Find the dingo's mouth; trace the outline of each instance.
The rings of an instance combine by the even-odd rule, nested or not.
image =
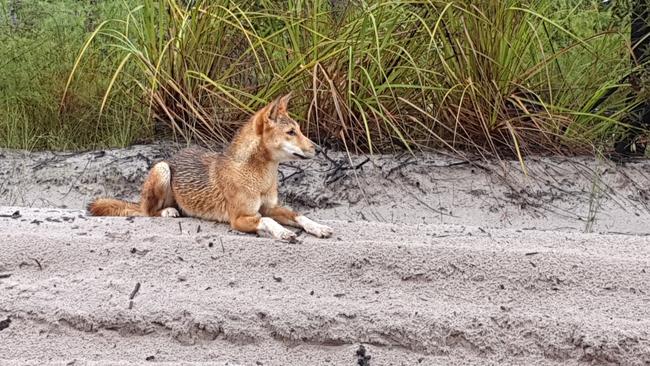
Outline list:
[[[301,154],[297,153],[294,152],[293,155],[299,158],[304,160],[309,159],[309,158]]]

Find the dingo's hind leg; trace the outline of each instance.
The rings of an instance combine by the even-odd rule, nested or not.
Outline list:
[[[176,204],[171,187],[171,171],[167,162],[161,162],[154,165],[151,170],[143,185],[141,201],[141,210],[148,216],[177,217],[180,216],[178,210],[174,207]]]

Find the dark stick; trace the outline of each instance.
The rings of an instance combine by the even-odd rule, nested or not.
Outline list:
[[[9,215],[10,214],[0,214],[0,217],[16,219],[21,217],[21,215],[19,211],[15,211],[15,212]]]
[[[336,161],[327,155],[327,153],[325,149],[323,149],[322,152],[323,155],[326,159],[327,160],[333,164],[337,165],[337,161]]]
[[[361,168],[367,163],[371,160],[370,159],[369,157],[365,157],[367,158],[362,162],[353,167],[352,169],[356,170]]]
[[[34,261],[35,261],[39,268],[39,270],[42,270],[42,266],[40,262],[35,258],[29,258],[32,259]]]
[[[384,178],[388,179],[391,175],[391,174],[400,169],[406,166],[411,164],[415,164],[415,162],[411,160],[408,160],[390,169]]]
[[[296,175],[300,174],[304,174],[304,170],[296,167],[297,170],[291,174],[285,177],[284,175],[280,180],[283,183],[288,179]]]
[[[138,281],[135,285],[135,287],[131,293],[129,297],[130,301],[131,299],[132,301],[138,292],[141,286],[141,285]]]

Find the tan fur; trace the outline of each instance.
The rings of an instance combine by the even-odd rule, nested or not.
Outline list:
[[[138,204],[109,198],[100,198],[88,205],[88,211],[95,216],[145,216],[140,212],[140,208]]]
[[[276,100],[259,111],[241,128],[226,151],[220,154],[197,148],[184,149],[167,161],[154,165],[143,185],[141,199],[138,204],[110,199],[98,199],[89,205],[90,214],[98,216],[169,216],[169,207],[178,207],[183,215],[229,223],[234,229],[245,232],[256,232],[284,239],[292,239],[296,234],[279,226],[275,221],[285,225],[302,227],[311,234],[321,237],[331,236],[331,228],[306,219],[296,221],[300,215],[289,209],[278,205],[278,182],[277,175],[279,163],[286,160],[312,158],[315,154],[315,144],[301,133],[299,125],[289,117],[287,108],[289,95]],[[305,227],[297,221],[307,222],[309,227]]]

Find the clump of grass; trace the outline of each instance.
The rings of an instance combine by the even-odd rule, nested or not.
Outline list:
[[[108,83],[104,73],[109,72],[114,68],[115,59],[99,43],[87,56],[79,70],[83,72],[83,77],[76,78],[65,98],[61,100],[70,72],[88,29],[94,26],[90,19],[93,15],[92,10],[85,2],[71,1],[60,1],[54,2],[39,0],[10,3],[6,1],[0,1],[0,80],[0,146],[9,148],[34,149],[50,148],[59,149],[76,149],[103,146],[125,146],[148,134],[146,122],[139,112],[145,110],[123,92],[123,97],[117,98],[102,118],[98,118],[101,101]],[[105,7],[95,6],[100,14],[117,14],[119,8],[106,3]],[[18,3],[20,8],[9,10],[9,5],[16,7]]]
[[[591,151],[594,145],[609,144],[630,128],[621,122],[629,106],[627,85],[619,85],[629,71],[627,29],[607,20],[612,16],[596,7],[560,7],[550,0],[532,2],[462,0],[457,2],[397,0],[363,2],[314,0],[233,2],[225,0],[198,1],[147,0],[131,9],[126,17],[101,23],[79,55],[70,79],[80,74],[80,67],[99,43],[120,54],[100,105],[101,114],[116,100],[129,100],[147,105],[151,122],[167,124],[178,137],[203,141],[228,141],[241,119],[280,93],[294,91],[293,112],[311,138],[336,144],[340,142],[357,151],[369,151],[442,147],[458,152],[472,152],[485,156],[516,157],[522,162],[527,153],[579,153]],[[575,30],[568,20],[578,16],[598,24],[593,31]],[[621,89],[601,105],[595,105],[612,88]]]

